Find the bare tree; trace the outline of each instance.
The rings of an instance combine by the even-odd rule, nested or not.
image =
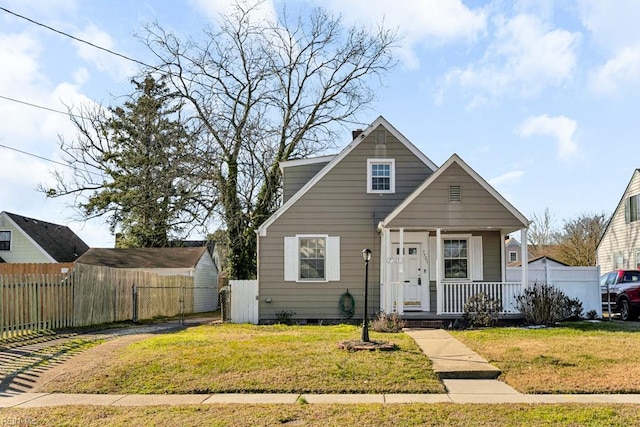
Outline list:
[[[528,238],[528,243],[531,247],[531,252],[534,257],[545,255],[551,255],[551,246],[556,244],[558,239],[558,233],[554,227],[554,221],[548,207],[546,207],[542,215],[534,213],[532,217],[532,221],[529,229]]]
[[[371,79],[379,78],[395,64],[391,51],[397,39],[395,32],[379,27],[373,30],[357,27],[345,28],[340,18],[332,16],[322,9],[315,9],[310,14],[291,17],[285,9],[276,23],[257,18],[254,12],[258,4],[240,0],[228,15],[222,16],[216,29],[206,29],[199,40],[183,40],[156,24],[147,26],[145,42],[158,59],[159,64],[153,71],[165,73],[207,134],[202,139],[208,155],[202,159],[213,165],[214,173],[209,177],[219,191],[219,213],[229,235],[229,263],[231,278],[253,278],[256,273],[256,229],[279,207],[281,191],[280,161],[311,156],[335,145],[336,124],[344,125],[355,121],[355,116],[375,98]]]
[[[579,266],[592,266],[596,265],[596,248],[606,226],[606,217],[604,213],[596,214],[589,214],[583,213],[576,218],[565,222],[562,235],[560,239],[558,254],[560,260],[570,265]]]

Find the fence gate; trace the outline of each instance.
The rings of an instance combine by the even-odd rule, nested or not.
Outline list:
[[[259,320],[259,314],[258,307],[259,303],[258,288],[258,280],[231,280],[229,283],[231,298],[231,306],[230,321],[233,323],[245,323],[258,324]]]

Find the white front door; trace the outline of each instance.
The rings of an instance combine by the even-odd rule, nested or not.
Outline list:
[[[392,271],[392,280],[395,282],[403,281],[403,299],[404,311],[423,310],[423,278],[420,253],[421,253],[421,244],[405,243],[404,248],[404,259],[402,264],[404,272],[402,279],[400,276],[400,263],[394,263]],[[397,260],[401,259],[399,247],[396,243],[393,247],[393,253]],[[429,284],[425,281],[424,287]]]

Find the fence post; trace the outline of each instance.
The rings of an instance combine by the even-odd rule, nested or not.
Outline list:
[[[181,321],[181,325],[184,325],[185,309],[185,300],[184,302],[185,296],[185,286],[181,286],[180,289],[180,307]]]
[[[132,312],[133,310],[132,317],[132,321],[137,323],[138,319],[138,294],[136,284],[132,285]]]

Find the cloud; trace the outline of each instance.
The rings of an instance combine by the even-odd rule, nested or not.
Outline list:
[[[213,21],[218,21],[221,15],[226,15],[233,11],[233,7],[237,2],[234,0],[192,0],[193,4],[195,4],[196,8],[207,16]],[[249,4],[253,3],[255,6],[252,12],[251,16],[261,21],[275,21],[276,13],[273,0],[266,0],[261,2],[257,1],[248,2]]]
[[[558,145],[557,154],[560,159],[567,160],[578,154],[578,145],[574,140],[574,136],[577,129],[577,122],[564,116],[549,117],[547,114],[535,117],[529,117],[516,129],[516,133],[523,138],[528,138],[536,135],[553,137]]]
[[[402,38],[402,45],[398,53],[403,63],[409,68],[418,68],[420,64],[415,50],[421,46],[441,46],[446,44],[462,42],[474,42],[486,30],[487,22],[487,12],[482,8],[472,9],[459,0],[424,0],[417,2],[377,0],[352,0],[348,1],[340,0],[314,0],[317,5],[328,9],[343,16],[346,22],[359,25],[366,22],[384,23],[387,28],[398,28],[399,34]]]
[[[622,90],[627,91],[631,88],[640,86],[640,45],[634,47],[624,48],[603,65],[596,68],[591,72],[589,79],[589,88],[596,93],[606,95],[612,95],[618,93]]]
[[[79,56],[100,71],[107,72],[112,76],[119,80],[125,79],[131,76],[135,73],[135,64],[132,62],[114,55],[103,50],[94,47],[85,43],[74,41],[77,51],[78,56]],[[74,36],[80,39],[88,42],[105,49],[113,51],[118,51],[111,35],[92,24],[88,24],[83,30],[76,31]],[[117,52],[121,54],[126,55],[126,52]]]
[[[514,170],[516,171],[511,171],[503,174],[494,178],[488,180],[489,184],[495,187],[497,186],[514,183],[520,181],[525,172],[521,170]]]
[[[549,87],[557,87],[571,80],[576,67],[576,53],[581,37],[580,33],[559,29],[552,29],[537,16],[521,14],[509,19],[498,15],[494,20],[495,34],[483,57],[479,61],[460,68],[455,68],[448,72],[443,81],[444,89],[456,86],[473,95],[469,106],[474,107],[490,99],[508,96],[534,96]]]
[[[604,59],[594,66],[589,75],[589,88],[594,92],[601,95],[613,95],[623,93],[629,93],[629,88],[640,86],[640,24],[640,2],[633,0],[602,1],[596,0],[577,0],[578,13],[582,23],[589,32],[594,48],[595,58],[599,52]],[[630,92],[636,94],[638,90]]]

